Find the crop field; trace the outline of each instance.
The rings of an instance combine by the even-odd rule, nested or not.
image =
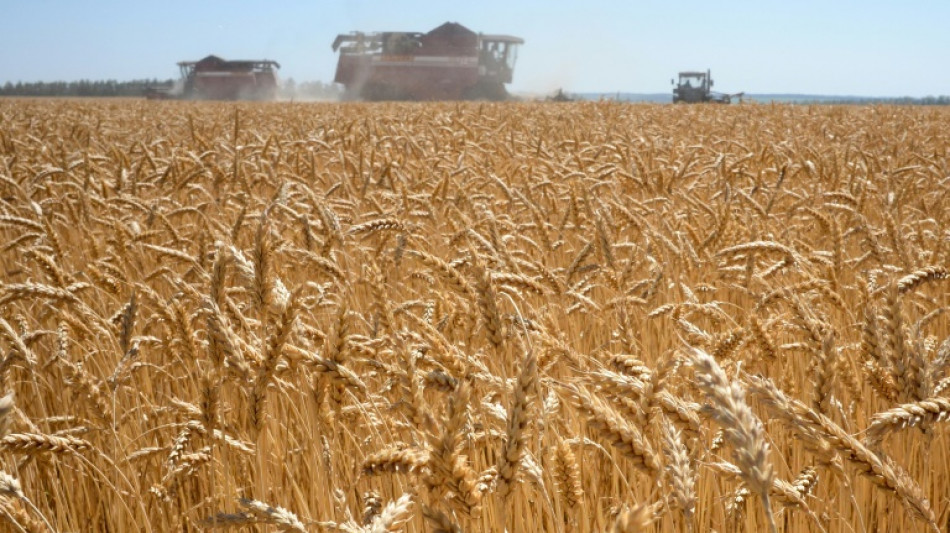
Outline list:
[[[950,472],[950,110],[907,107],[629,105],[617,103],[252,104],[26,99],[0,103],[0,531],[79,531],[618,532],[882,532],[949,531]]]

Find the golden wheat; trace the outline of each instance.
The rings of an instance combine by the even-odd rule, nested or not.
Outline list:
[[[657,106],[611,102],[366,104],[222,103],[18,99],[0,101],[0,527],[17,531],[191,531],[216,528],[298,531],[559,531],[581,533],[612,531],[908,531],[944,529],[950,510],[950,404],[950,293],[946,289],[950,256],[947,110],[888,106]]]

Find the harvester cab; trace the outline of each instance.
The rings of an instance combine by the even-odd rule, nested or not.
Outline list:
[[[505,84],[512,82],[514,68],[517,57],[518,46],[523,42],[520,38],[502,35],[494,35],[480,34],[480,41],[481,45],[479,63],[480,76],[483,81],[490,81]]]
[[[741,98],[745,93],[728,94],[713,92],[711,89],[714,83],[709,70],[705,71],[688,71],[680,72],[678,83],[673,79],[670,83],[674,85],[673,94],[673,102],[696,103],[708,102],[729,104],[734,97]]]

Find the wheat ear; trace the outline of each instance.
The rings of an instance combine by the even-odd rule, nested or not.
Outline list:
[[[932,530],[937,531],[934,513],[920,486],[902,469],[887,457],[878,455],[824,415],[815,412],[797,400],[789,398],[770,381],[762,378],[750,377],[750,388],[756,396],[761,398],[772,413],[792,427],[814,452],[827,458],[838,454],[879,487],[892,492],[899,496],[911,512],[929,525]]]
[[[745,401],[745,392],[738,384],[731,382],[718,364],[708,353],[696,348],[689,348],[688,353],[696,373],[699,388],[704,392],[711,405],[705,410],[708,415],[723,427],[725,439],[733,446],[734,460],[742,473],[742,477],[751,490],[760,496],[768,518],[771,531],[775,533],[776,528],[770,504],[769,495],[773,477],[773,471],[768,457],[770,448],[765,438],[765,431],[761,422],[754,414]]]

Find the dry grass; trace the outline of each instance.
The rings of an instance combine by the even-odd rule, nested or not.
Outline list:
[[[123,101],[3,100],[0,108],[0,529],[14,531],[187,531],[222,528],[256,531],[711,531],[940,531],[950,522],[950,396],[950,284],[950,135],[948,110],[892,107],[660,106],[609,104],[231,104]]]

